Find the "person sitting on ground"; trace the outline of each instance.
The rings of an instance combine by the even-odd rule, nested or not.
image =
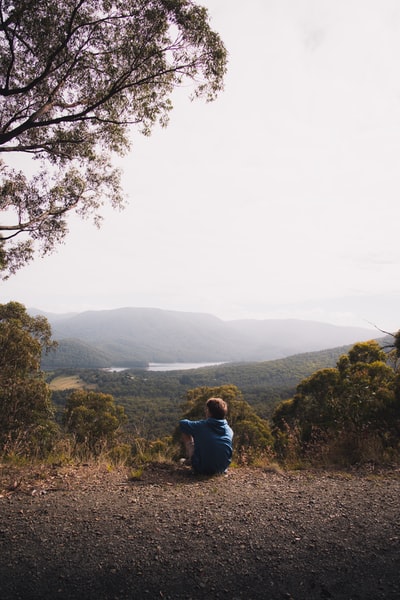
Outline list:
[[[181,420],[179,424],[187,456],[195,473],[209,475],[226,472],[226,471],[232,460],[232,448],[233,432],[226,419],[228,408],[226,402],[220,398],[210,398],[206,403],[206,418],[202,420],[194,421],[186,419]]]

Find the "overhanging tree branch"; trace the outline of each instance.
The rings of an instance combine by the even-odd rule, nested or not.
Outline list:
[[[0,231],[10,237],[0,237],[0,277],[6,277],[33,257],[37,243],[42,254],[51,251],[68,231],[66,216],[72,210],[99,218],[98,210],[106,201],[117,207],[122,205],[122,196],[119,175],[112,166],[110,158],[113,152],[123,153],[129,146],[130,125],[139,126],[144,133],[149,133],[156,122],[166,125],[171,106],[170,96],[174,88],[186,80],[193,84],[193,95],[211,100],[223,89],[223,79],[226,71],[227,53],[219,36],[210,28],[207,10],[195,4],[194,0],[109,0],[106,13],[97,0],[0,0],[0,152],[4,156],[21,152],[39,157],[41,164],[40,175],[29,179],[3,164],[0,171]],[[15,235],[22,239],[13,246]]]

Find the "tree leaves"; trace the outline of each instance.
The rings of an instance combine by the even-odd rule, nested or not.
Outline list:
[[[44,317],[30,317],[22,305],[14,301],[0,306],[0,450],[5,452],[30,451],[40,452],[57,429],[53,421],[53,407],[50,397],[50,390],[44,379],[40,370],[40,360],[42,351],[52,347],[50,326]]]
[[[74,434],[77,444],[86,444],[88,449],[94,452],[105,445],[112,442],[121,426],[125,422],[126,418],[124,410],[121,406],[116,405],[114,399],[111,395],[97,392],[82,390],[76,390],[68,398],[63,417],[63,421],[67,431]]]
[[[43,254],[50,252],[68,233],[66,214],[70,211],[96,215],[105,201],[116,207],[123,205],[118,172],[111,166],[110,153],[124,154],[130,147],[129,133],[133,124],[147,135],[157,122],[165,127],[172,106],[170,96],[174,88],[186,81],[191,82],[194,97],[203,97],[209,102],[222,90],[227,58],[226,50],[218,34],[210,29],[207,10],[197,6],[190,0],[109,0],[101,2],[94,0],[33,1],[21,0],[17,2],[3,1],[0,8],[0,152],[30,154],[42,162],[40,173],[30,179],[2,164],[0,184],[0,210],[5,211],[0,229],[0,271],[5,278],[31,260],[38,249]]]
[[[308,447],[314,447],[324,439],[336,441],[341,438],[350,446],[360,445],[361,441],[369,438],[381,444],[382,448],[391,447],[396,448],[398,444],[398,434],[400,430],[400,410],[399,375],[392,367],[386,364],[387,356],[378,343],[373,340],[355,344],[346,355],[340,357],[335,368],[319,370],[299,384],[293,398],[278,405],[273,416],[276,437],[283,448],[287,444],[290,436],[297,436],[299,446],[303,451]],[[283,432],[287,437],[286,442],[282,436]]]

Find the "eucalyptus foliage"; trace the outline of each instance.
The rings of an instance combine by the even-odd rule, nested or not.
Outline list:
[[[367,440],[379,441],[383,448],[392,448],[399,452],[400,414],[400,398],[399,373],[387,364],[388,357],[376,340],[356,343],[348,353],[340,357],[335,368],[326,368],[317,371],[299,384],[293,398],[279,404],[275,410],[272,419],[278,450],[284,454],[290,441],[295,434],[301,449],[313,448],[323,440],[345,440],[348,454],[354,453],[354,447]]]
[[[11,302],[0,306],[0,451],[6,453],[26,453],[27,451],[40,452],[45,450],[55,430],[50,390],[40,369],[41,352],[52,347],[50,326],[44,317],[30,317],[22,304]]]
[[[77,444],[84,444],[90,452],[98,452],[103,448],[111,445],[120,429],[126,418],[123,407],[115,404],[115,401],[112,395],[99,392],[83,390],[76,390],[69,395],[63,416],[63,423],[67,431],[75,436]]]
[[[115,207],[123,206],[119,172],[112,166],[112,153],[123,154],[130,148],[130,134],[133,126],[147,136],[156,123],[166,126],[172,105],[171,95],[175,87],[188,82],[192,83],[192,96],[213,100],[222,88],[226,68],[227,52],[218,34],[211,29],[207,10],[190,0],[0,0],[0,152],[9,156],[19,152],[39,160],[33,176],[13,168],[3,160],[0,164],[0,271],[4,279],[32,259],[36,250],[45,255],[64,239],[68,229],[67,216],[72,210],[83,216],[91,215],[99,223],[99,210],[106,201]]]

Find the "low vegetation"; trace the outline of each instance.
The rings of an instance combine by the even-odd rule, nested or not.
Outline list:
[[[300,383],[293,398],[279,404],[272,417],[276,452],[283,459],[301,458],[314,462],[348,464],[368,461],[380,463],[390,462],[398,458],[400,447],[400,377],[395,367],[397,351],[388,356],[376,341],[356,343],[347,354],[340,357],[335,368],[327,368],[318,371]],[[397,344],[399,333],[394,339]]]
[[[49,386],[52,392],[57,391],[72,390],[86,388],[85,382],[77,375],[60,375],[53,378]]]
[[[0,454],[4,460],[34,459],[59,463],[106,460],[110,464],[128,464],[136,474],[148,462],[177,461],[182,454],[177,423],[180,418],[203,418],[205,401],[211,396],[220,396],[228,402],[230,423],[234,431],[234,464],[266,464],[275,460],[287,466],[328,465],[346,466],[370,462],[381,465],[398,462],[400,455],[400,376],[397,363],[400,356],[400,332],[390,338],[386,348],[374,340],[356,344],[340,354],[339,350],[295,357],[278,361],[248,365],[228,365],[188,372],[158,373],[130,370],[118,373],[89,369],[78,373],[42,373],[40,366],[41,353],[52,346],[50,326],[44,317],[29,317],[23,305],[13,302],[0,307]]]
[[[101,369],[65,369],[46,372],[46,377],[53,392],[52,399],[60,416],[70,392],[72,382],[77,375],[84,388],[112,394],[125,409],[128,419],[128,428],[132,430],[140,429],[148,436],[155,439],[171,433],[182,413],[182,404],[185,400],[188,390],[202,386],[215,387],[226,385],[235,385],[241,392],[246,400],[260,417],[270,420],[277,403],[294,395],[298,382],[318,369],[335,366],[337,359],[351,347],[347,346],[329,350],[301,354],[281,359],[256,363],[233,363],[182,371],[154,372],[141,369],[132,369],[118,372]]]

